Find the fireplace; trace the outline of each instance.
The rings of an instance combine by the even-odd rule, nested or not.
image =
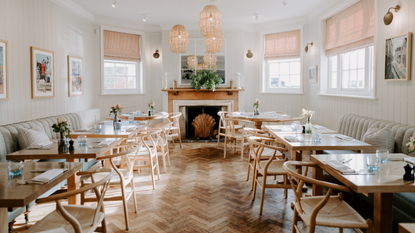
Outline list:
[[[222,106],[187,106],[185,109],[187,117],[185,117],[186,121],[186,139],[215,139],[218,132],[219,122],[220,118],[217,113],[222,110]]]

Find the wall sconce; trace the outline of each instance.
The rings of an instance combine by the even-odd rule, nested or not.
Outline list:
[[[312,46],[313,46],[313,42],[309,42],[311,43],[307,43],[305,49],[306,54],[307,53],[309,49],[309,45]]]
[[[396,5],[395,7],[391,7],[389,8],[387,13],[385,15],[383,21],[384,19],[384,23],[385,25],[389,25],[391,24],[393,20],[393,16],[392,12],[389,11],[392,9],[394,9],[396,13],[397,12],[401,9],[400,5]]]
[[[156,50],[154,54],[153,53],[153,58],[158,59],[160,57],[159,50]]]
[[[248,50],[247,54],[246,55],[247,58],[252,58],[253,56],[253,52],[252,54],[251,50]]]

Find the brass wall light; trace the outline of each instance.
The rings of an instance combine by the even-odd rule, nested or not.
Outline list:
[[[154,54],[153,53],[153,58],[158,59],[160,57],[159,50],[156,50]]]
[[[247,54],[246,55],[247,58],[252,58],[253,56],[253,52],[252,54],[251,50],[248,50]]]
[[[312,46],[313,46],[313,42],[309,42],[311,43],[307,43],[305,49],[306,54],[307,53],[309,49],[309,45]]]
[[[400,5],[396,5],[395,7],[391,7],[389,8],[387,13],[385,15],[383,21],[384,19],[384,24],[386,25],[390,25],[392,23],[393,19],[393,13],[389,10],[394,9],[396,13],[397,12],[401,9]]]

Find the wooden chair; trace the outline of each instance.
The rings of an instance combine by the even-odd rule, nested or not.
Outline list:
[[[286,159],[281,159],[275,160],[276,156],[275,157],[276,153],[269,157],[269,159],[265,161],[261,158],[264,151],[264,149],[270,149],[276,151],[284,152],[288,150],[287,149],[265,144],[252,139],[248,137],[247,139],[249,143],[250,149],[255,157],[254,163],[255,161],[254,184],[252,198],[253,202],[255,200],[256,190],[257,185],[261,188],[261,192],[260,209],[259,214],[262,215],[265,192],[265,188],[283,188],[284,190],[285,198],[287,198],[287,189],[292,187],[287,183],[287,174],[284,169],[283,165]],[[277,176],[282,175],[284,180],[283,184],[275,183],[277,184],[267,184],[267,176]],[[262,174],[262,185],[258,178]]]
[[[295,192],[295,200],[292,232],[300,232],[297,223],[300,219],[309,226],[309,233],[315,232],[315,225],[339,228],[339,232],[343,232],[343,228],[365,228],[369,233],[373,232],[372,223],[371,219],[365,220],[348,204],[343,200],[343,196],[340,192],[337,196],[331,196],[332,191],[333,189],[344,192],[348,192],[352,191],[348,187],[314,179],[306,176],[309,167],[317,167],[315,163],[295,161],[285,162],[283,166],[288,175],[288,178],[294,190],[295,190],[293,178],[298,182],[297,190]],[[325,196],[302,197],[302,187],[305,182],[328,188],[328,190]],[[295,167],[291,169],[290,166],[299,166],[305,167],[303,175],[298,173],[297,172]]]
[[[244,138],[249,138],[256,141],[271,145],[275,143],[279,144],[277,140],[272,137],[267,135],[265,131],[257,129],[251,128],[244,128]],[[252,171],[252,174],[251,191],[253,190],[254,182],[255,182],[254,175],[256,169],[255,156],[254,150],[249,150],[248,158],[248,162],[247,181],[249,181],[250,171]],[[266,148],[264,148],[264,150],[261,155],[261,160],[269,160],[271,156],[274,156],[279,159],[285,159],[285,154],[277,150]],[[284,152],[286,151],[285,149]]]
[[[132,149],[127,150],[117,153],[97,158],[97,160],[104,160],[108,159],[112,167],[117,175],[113,176],[110,181],[110,186],[121,186],[121,195],[117,196],[105,197],[103,201],[116,201],[121,200],[123,203],[124,214],[126,229],[127,231],[129,228],[128,211],[128,207],[127,202],[132,196],[134,205],[134,212],[137,213],[137,204],[135,192],[134,177],[133,170],[134,166],[133,165],[138,157],[141,144],[133,143],[128,144],[129,147],[134,146]],[[81,193],[81,202],[82,206],[85,202],[95,202],[97,198],[89,198],[85,197],[85,193]],[[89,184],[94,181],[88,177],[81,177],[81,187]],[[131,188],[129,193],[126,192],[126,187],[131,183]],[[121,163],[117,166],[114,161],[121,158]],[[121,147],[128,145],[127,144],[116,146]],[[103,176],[102,174],[97,174],[98,177]]]
[[[173,122],[165,122],[167,123],[162,123],[154,125],[153,128],[154,129],[160,129],[161,131],[160,135],[158,135],[159,139],[157,144],[156,144],[158,155],[161,155],[163,159],[163,165],[165,174],[166,172],[166,156],[167,158],[167,164],[170,168],[170,160],[168,143],[167,130],[172,126]]]
[[[182,148],[181,138],[180,127],[180,118],[182,114],[181,112],[172,112],[174,113],[169,113],[169,117],[167,119],[170,121],[168,122],[173,122],[173,124],[167,132],[168,132],[167,136],[172,139],[173,144],[174,146],[174,140],[177,136],[178,137],[180,145],[180,148]],[[175,131],[177,132],[174,132]]]
[[[93,181],[92,183],[79,189],[39,199],[35,202],[40,203],[44,203],[54,201],[56,202],[56,210],[47,215],[27,230],[26,233],[43,232],[64,232],[87,233],[95,232],[101,224],[101,232],[107,232],[103,202],[105,194],[109,186],[110,180],[114,173],[111,169],[99,169],[97,170],[77,173],[80,175],[89,175]],[[63,206],[60,200],[86,192],[93,189],[98,203],[96,207],[79,205],[69,205]],[[93,175],[99,173],[103,175],[101,179],[96,182],[94,180]],[[101,190],[98,189],[102,186]]]
[[[219,146],[220,138],[221,136],[225,137],[226,136],[226,124],[225,120],[226,116],[229,112],[223,111],[219,111],[218,114],[220,118],[219,120],[218,133],[217,138],[218,136],[218,141],[217,145]],[[243,129],[244,127],[244,125],[235,125],[235,129],[238,130]],[[223,132],[224,130],[225,132]]]
[[[240,156],[243,156],[244,151],[247,144],[244,143],[243,134],[237,130],[235,126],[236,126],[233,119],[225,118],[224,120],[226,128],[225,127],[225,132],[224,151],[224,158],[226,158],[227,148],[228,144],[231,149],[234,148],[234,153],[236,153],[237,145],[237,141],[240,141],[240,150],[242,155]],[[233,146],[232,144],[233,141]]]

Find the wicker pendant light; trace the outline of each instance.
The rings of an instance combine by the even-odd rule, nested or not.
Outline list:
[[[216,65],[217,61],[217,55],[211,54],[207,52],[205,52],[203,59],[205,64],[207,64]]]
[[[189,34],[185,27],[182,25],[174,25],[172,29],[169,34],[169,40],[170,48],[173,53],[181,54],[187,52],[189,43]]]
[[[187,62],[188,66],[192,69],[195,69],[196,68],[196,64],[198,64],[198,58],[194,55],[189,55],[188,60],[187,58]]]
[[[222,51],[224,43],[225,43],[224,36],[223,32],[219,31],[220,32],[214,35],[205,37],[205,39],[204,43],[206,47],[206,52],[209,53],[217,53],[221,51]]]
[[[223,25],[222,19],[222,15],[219,11],[217,7],[214,5],[206,5],[200,15],[199,14],[200,17],[199,26],[201,30],[201,33],[204,37],[214,35],[218,33],[221,29]]]

